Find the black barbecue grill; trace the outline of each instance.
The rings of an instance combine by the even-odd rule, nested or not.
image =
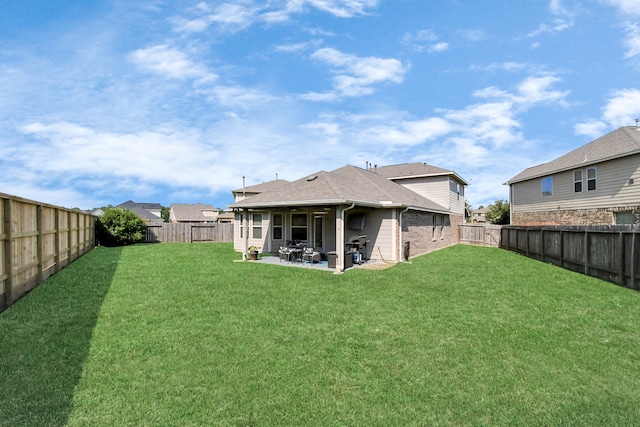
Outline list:
[[[360,264],[365,262],[368,260],[367,253],[367,243],[370,242],[365,235],[360,235],[356,238],[352,239],[348,245],[348,249],[354,257],[354,263],[358,263]],[[356,260],[355,253],[359,254]]]

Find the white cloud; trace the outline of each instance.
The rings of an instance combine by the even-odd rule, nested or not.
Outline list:
[[[603,113],[602,118],[612,126],[616,128],[622,126],[629,126],[635,123],[635,118],[640,118],[640,89],[624,89],[613,92],[612,95],[607,104],[603,109]]]
[[[377,6],[378,0],[307,0],[307,2],[316,8],[330,13],[338,17],[347,18],[366,14],[368,8],[373,8]],[[292,3],[297,3],[300,1],[293,0]]]
[[[218,29],[222,31],[233,32],[245,29],[257,23],[264,23],[275,24],[289,21],[292,15],[301,14],[310,8],[314,8],[341,18],[350,18],[368,14],[368,10],[377,6],[379,0],[289,0],[274,2],[264,2],[245,0],[241,2],[233,3],[229,2],[221,4],[212,9],[208,5],[201,3],[190,11],[197,17],[189,18],[178,18],[173,21],[175,31],[183,32],[201,32],[206,30],[212,25],[217,25]]]
[[[194,19],[180,18],[174,19],[174,27],[176,31],[183,32],[199,32],[207,30],[213,24],[219,25],[220,29],[228,31],[234,31],[244,29],[252,25],[257,18],[258,8],[235,3],[224,3],[217,6],[212,10],[206,5],[195,9],[196,14],[204,14]]]
[[[624,24],[624,25],[627,38],[624,40],[624,44],[627,49],[627,51],[624,56],[626,59],[637,57],[635,56],[640,56],[640,26],[637,24],[629,23]],[[640,5],[637,6],[640,8]]]
[[[128,55],[129,60],[141,68],[158,74],[177,79],[183,79],[194,78],[208,80],[213,80],[217,78],[215,74],[210,72],[204,67],[195,63],[189,59],[185,53],[176,49],[172,48],[167,45],[159,45],[137,50]]]
[[[209,170],[218,155],[216,149],[203,143],[199,134],[169,128],[125,134],[99,132],[70,122],[56,122],[51,124],[33,123],[23,127],[23,134],[31,139],[14,159],[42,175],[55,177],[61,181],[83,179],[83,186],[93,185],[100,188],[104,192],[120,186],[128,180],[137,183],[144,183],[150,187],[159,184],[171,187],[190,186],[196,188],[209,188],[214,183],[201,180],[203,172]],[[138,184],[128,188],[140,188]]]
[[[525,109],[535,104],[543,102],[549,102],[564,106],[568,105],[566,98],[570,92],[564,91],[552,90],[551,87],[562,80],[558,77],[551,74],[540,75],[527,77],[517,85],[515,92],[511,92],[492,86],[475,91],[473,95],[480,98],[490,98],[504,100],[511,102]]]
[[[578,135],[585,135],[595,139],[603,135],[607,127],[606,123],[598,120],[590,121],[574,125],[574,132]]]
[[[429,52],[441,52],[445,51],[449,49],[449,44],[445,42],[440,42],[435,44],[434,44],[429,47]]]
[[[445,135],[449,133],[453,130],[453,126],[448,121],[441,118],[433,117],[414,121],[405,121],[391,125],[376,125],[368,128],[361,133],[359,138],[362,142],[366,142],[388,146],[392,145],[399,146],[412,146],[422,144],[426,142]]]
[[[343,97],[352,97],[370,94],[374,92],[373,86],[386,83],[401,83],[407,69],[399,60],[391,58],[363,57],[344,53],[332,48],[321,48],[312,53],[311,58],[329,65],[336,75],[333,79],[333,91],[322,93],[310,93],[303,96],[304,99],[313,100],[333,100]]]
[[[525,35],[525,37],[534,37],[545,34],[552,35],[566,30],[574,26],[574,14],[565,7],[564,6],[561,0],[551,0],[549,4],[549,10],[553,16],[557,16],[549,23],[541,23],[537,29]]]
[[[630,16],[636,15],[640,16],[640,6],[637,0],[602,0],[603,3],[611,5],[618,8],[622,14],[627,15],[632,15]]]
[[[414,32],[408,32],[403,35],[401,42],[416,51],[420,52],[426,49],[427,45],[438,40],[438,37],[434,31],[429,29],[425,29]]]

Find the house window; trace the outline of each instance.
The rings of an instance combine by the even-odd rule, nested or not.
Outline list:
[[[279,213],[275,213],[277,214],[273,214],[272,223],[272,231],[273,239],[276,240],[283,240],[283,214]]]
[[[574,192],[582,192],[582,183],[583,179],[582,174],[582,170],[576,170],[578,171],[574,171]]]
[[[302,214],[292,214],[291,218],[292,222],[291,227],[291,237],[294,242],[304,241],[308,241],[308,218],[306,213]]]
[[[635,222],[635,217],[632,211],[621,211],[619,212],[615,212],[615,224],[622,224],[627,225],[636,223]]]
[[[252,238],[258,239],[262,238],[262,214],[252,214]]]
[[[596,190],[596,177],[597,173],[596,172],[596,167],[592,167],[588,169],[587,170],[587,190],[590,191]]]
[[[549,177],[542,178],[542,187],[541,185],[542,191],[542,196],[551,196],[553,193],[553,177],[549,176]]]

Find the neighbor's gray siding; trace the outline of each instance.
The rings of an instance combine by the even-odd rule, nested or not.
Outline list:
[[[597,164],[597,189],[593,191],[587,191],[586,178],[583,182],[583,190],[580,194],[574,192],[573,172],[579,168],[553,175],[553,195],[542,197],[541,192],[541,177],[512,185],[512,197],[511,202],[514,213],[521,212],[537,212],[558,210],[591,209],[621,206],[631,206],[640,204],[640,156],[635,155]],[[585,177],[588,166],[581,168]],[[629,179],[634,179],[634,184],[629,184]]]

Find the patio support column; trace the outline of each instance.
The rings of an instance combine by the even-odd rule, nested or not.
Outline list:
[[[338,274],[344,271],[344,246],[345,248],[344,239],[344,208],[341,206],[336,206],[336,250],[337,256],[336,261],[335,274]]]
[[[345,213],[349,210],[355,208],[355,203],[350,206],[346,207],[342,206],[337,206],[336,211],[336,250],[337,254],[336,265],[336,269],[335,273],[342,273],[345,269],[345,252],[346,248],[345,239]]]
[[[247,262],[247,257],[249,245],[248,242],[249,238],[248,221],[248,213],[247,209],[243,209],[241,214],[242,216],[242,223],[241,228],[242,226],[243,246],[243,260]]]

